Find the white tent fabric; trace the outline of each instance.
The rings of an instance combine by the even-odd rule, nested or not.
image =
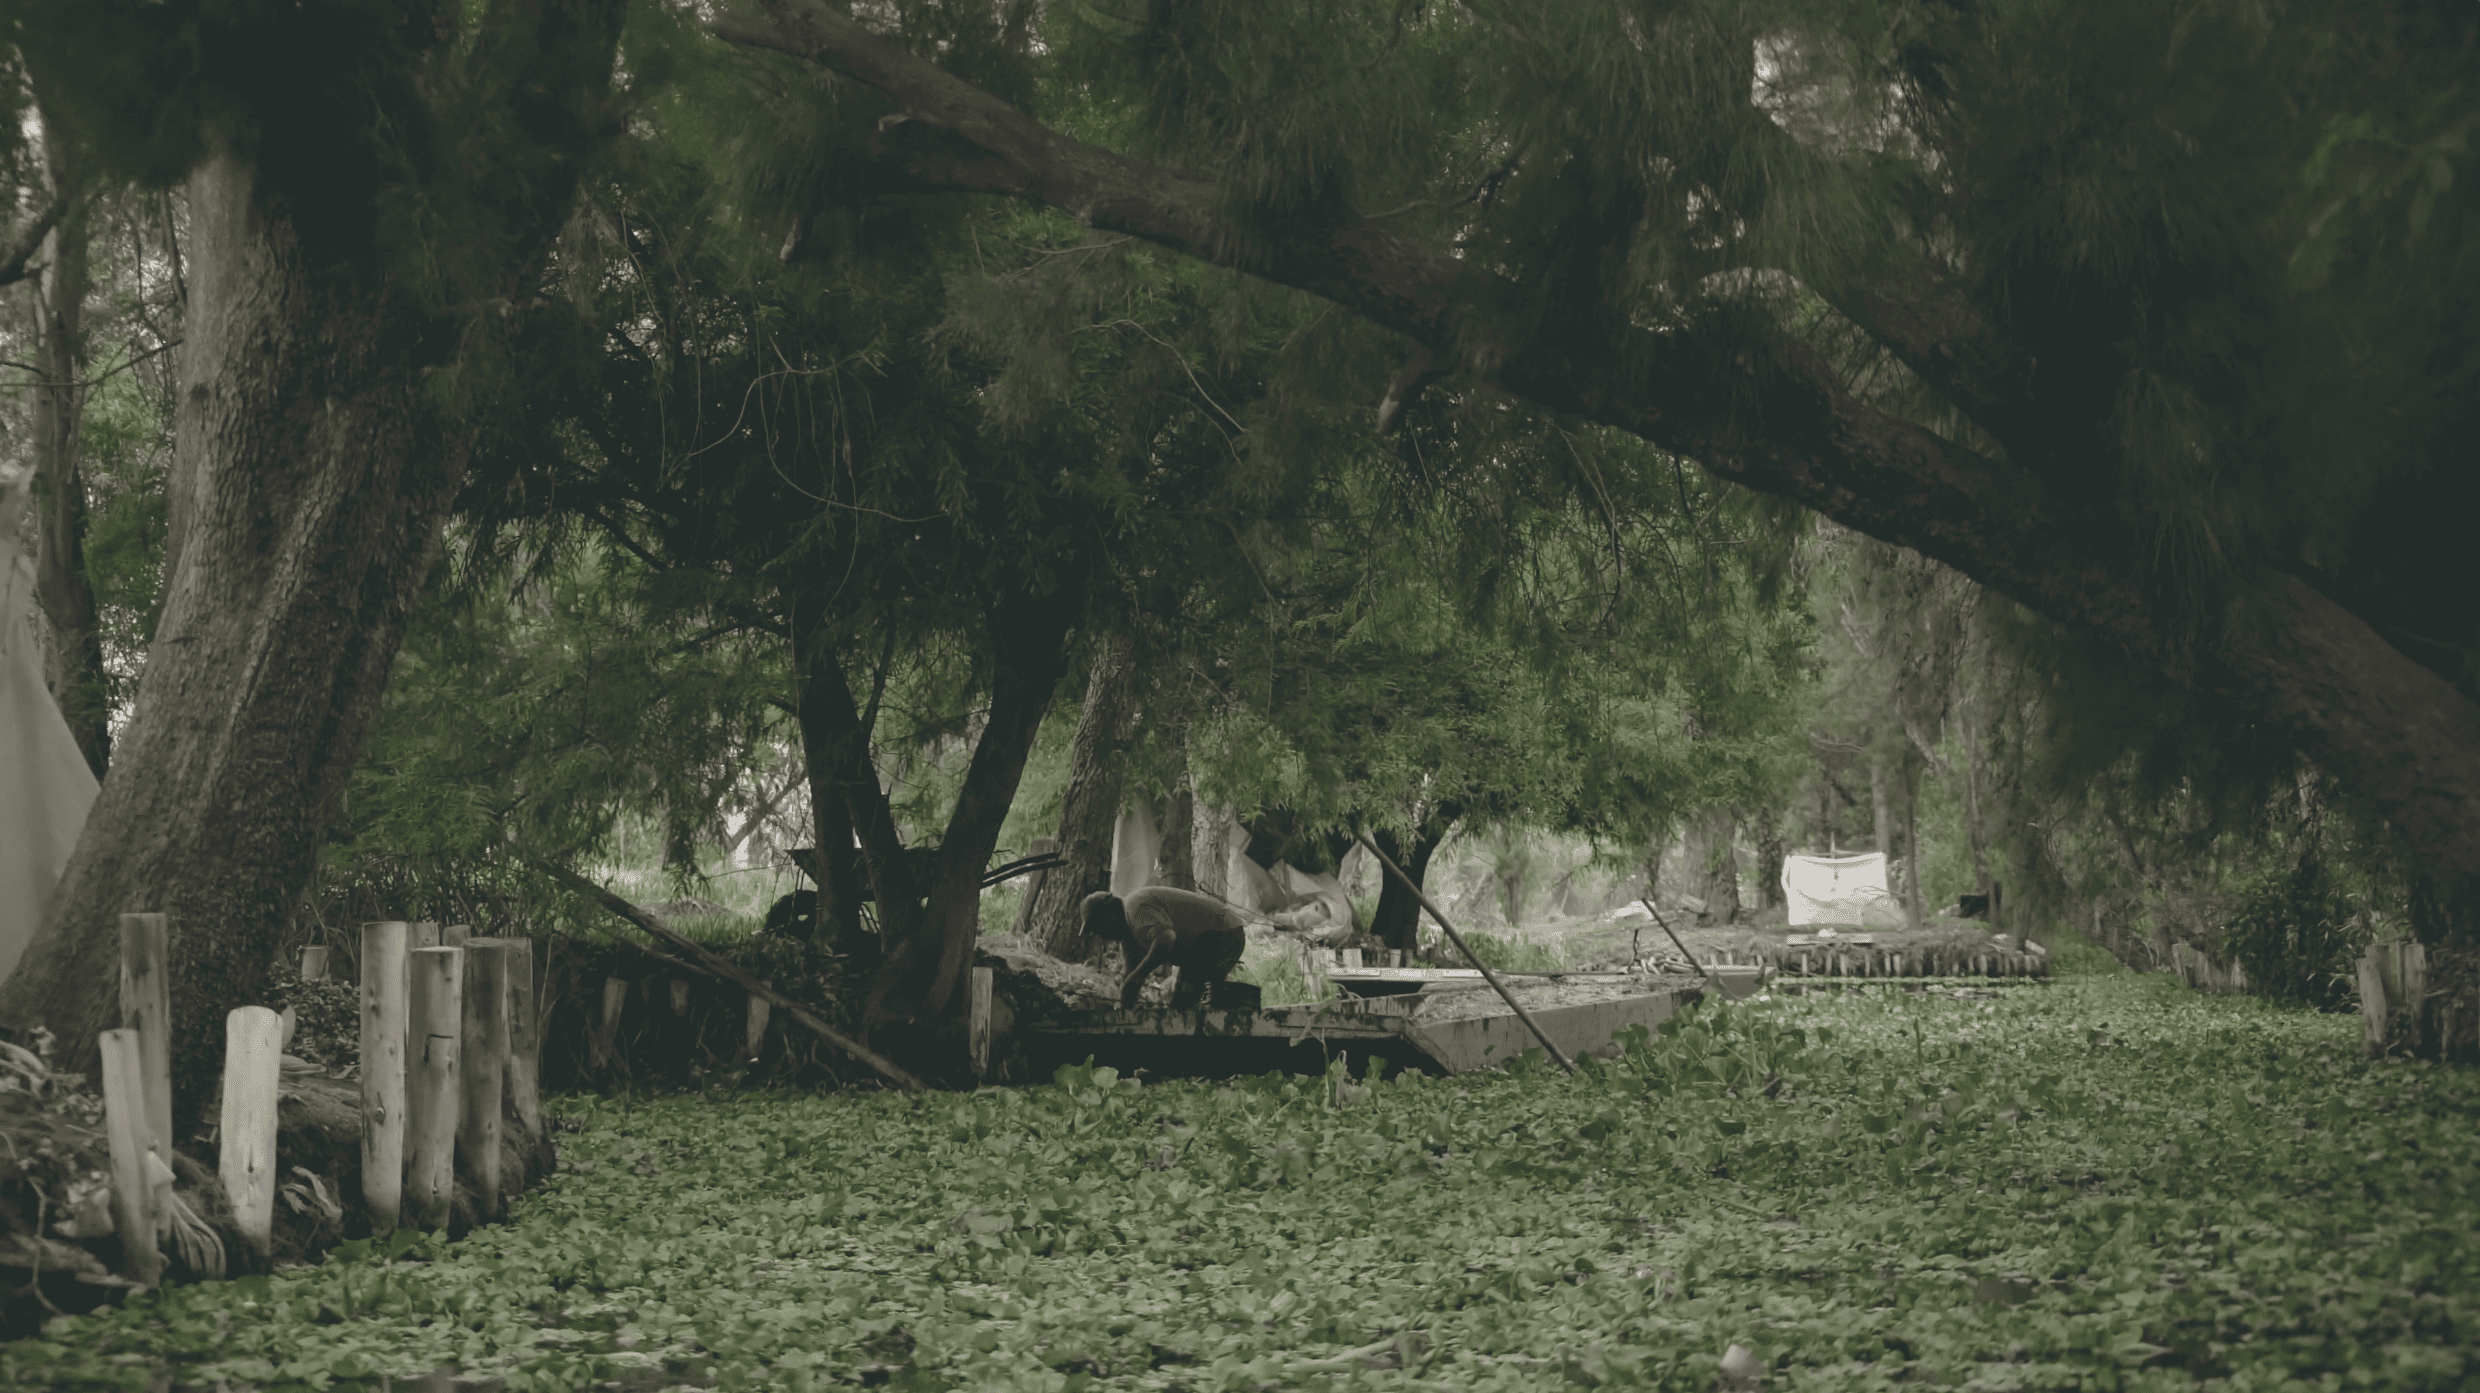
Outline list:
[[[1786,855],[1781,876],[1790,926],[1819,925],[1878,928],[1900,927],[1902,920],[1901,908],[1890,893],[1886,857],[1877,853],[1837,857]]]
[[[13,522],[21,513],[27,489],[22,485],[0,488],[0,980],[13,971],[40,922],[99,788],[45,682],[28,614],[34,578],[32,562],[21,551]]]

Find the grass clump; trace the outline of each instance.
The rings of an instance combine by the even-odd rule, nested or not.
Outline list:
[[[1723,1351],[1745,1344],[1779,1390],[1938,1384],[2027,1390],[2336,1387],[2447,1391],[2472,1385],[2480,1317],[2480,1162],[2471,1148],[2480,1084],[2471,1072],[2359,1056],[2353,1020],[2180,992],[2161,979],[2111,972],[1979,999],[1878,994],[1755,1001],[1686,1014],[1570,1080],[1532,1058],[1491,1076],[1375,1082],[1365,1059],[1317,1077],[1135,1086],[1106,1069],[1066,1068],[1050,1087],[937,1096],[721,1097],[564,1101],[566,1173],[503,1226],[458,1243],[344,1251],[316,1269],[147,1297],[0,1351],[0,1380],[19,1387],[144,1386],[150,1370],[179,1368],[184,1381],[319,1385],[448,1365],[507,1376],[513,1388],[583,1386],[627,1370],[724,1388],[1301,1389],[1714,1388]]]

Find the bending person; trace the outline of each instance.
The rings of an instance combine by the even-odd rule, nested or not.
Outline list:
[[[1085,933],[1124,945],[1131,968],[1121,988],[1122,1008],[1133,1008],[1148,976],[1162,967],[1180,969],[1172,1006],[1188,1007],[1200,1004],[1210,984],[1226,980],[1240,962],[1247,940],[1240,913],[1216,899],[1200,893],[1161,886],[1146,886],[1121,897],[1103,891],[1087,896],[1083,903]]]

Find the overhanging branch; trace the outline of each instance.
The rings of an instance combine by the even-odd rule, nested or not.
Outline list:
[[[817,0],[749,0],[709,22],[720,39],[794,55],[885,93],[896,107],[861,152],[891,188],[999,194],[1058,207],[1095,229],[1121,233],[1323,297],[1410,338],[1473,377],[1547,408],[1625,430],[1737,483],[1784,497],[1883,540],[1912,548],[2181,682],[2198,682],[2295,738],[2386,815],[2436,872],[2480,877],[2480,709],[2329,598],[2269,568],[2240,580],[2234,617],[2214,652],[2198,656],[2183,626],[2144,589],[2144,552],[2100,511],[2056,499],[2032,475],[1851,397],[1823,357],[1785,335],[1704,339],[1695,331],[1617,330],[1613,347],[1590,350],[1511,329],[1515,286],[1438,246],[1357,217],[1241,231],[1226,214],[1236,203],[1223,184],[1113,153],[1054,132]],[[1900,274],[1817,290],[1984,426],[2013,408],[2003,386],[2012,362],[1940,278]]]

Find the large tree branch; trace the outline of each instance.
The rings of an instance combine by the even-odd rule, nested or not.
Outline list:
[[[1087,223],[1312,293],[1409,337],[1476,378],[1554,410],[1624,429],[1738,483],[1785,497],[1887,541],[1912,547],[2180,682],[2201,681],[2254,718],[2283,729],[2385,812],[2435,870],[2480,876],[2480,710],[2336,603],[2269,568],[2242,583],[2239,611],[2218,649],[2198,660],[2182,623],[2145,590],[2139,549],[2094,510],[2050,494],[2033,476],[1851,397],[1822,358],[1787,337],[1753,350],[1743,322],[1727,343],[1695,330],[1622,330],[1615,345],[1576,345],[1514,329],[1515,286],[1440,246],[1362,218],[1243,228],[1224,184],[1119,155],[1056,133],[816,0],[752,0],[710,24],[726,41],[793,54],[885,93],[894,104],[868,152],[891,187],[1000,194],[1058,207]],[[1971,415],[2007,411],[2009,362],[1951,290],[1899,271],[1823,292]]]
[[[30,267],[29,263],[39,250],[50,232],[80,201],[75,194],[55,198],[47,208],[21,229],[12,243],[0,247],[0,287],[12,284],[41,268],[39,264]]]

